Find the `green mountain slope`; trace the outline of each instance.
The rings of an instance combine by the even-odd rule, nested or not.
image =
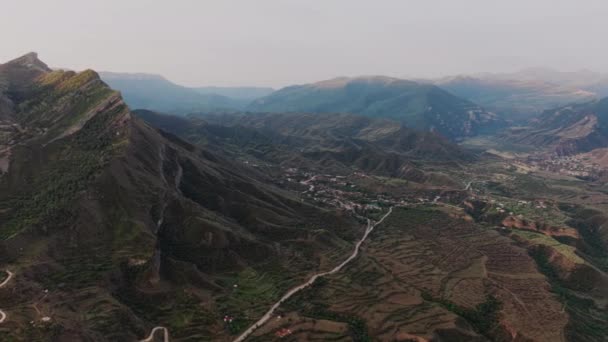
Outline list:
[[[107,87],[93,71],[74,72],[50,71],[33,53],[0,66],[2,117],[8,124],[4,129],[0,149],[4,170],[0,177],[0,266],[16,274],[9,290],[0,292],[1,309],[10,317],[0,330],[0,340],[134,341],[144,338],[153,326],[164,325],[170,329],[172,339],[218,340],[229,339],[231,329],[238,331],[255,319],[283,292],[315,270],[326,268],[360,235],[364,226],[353,218],[304,203],[294,194],[275,187],[266,175],[209,151],[195,147],[169,134],[159,132],[133,116],[117,92]],[[239,318],[229,329],[221,318],[228,313]],[[235,292],[235,283],[243,284],[244,292]]]

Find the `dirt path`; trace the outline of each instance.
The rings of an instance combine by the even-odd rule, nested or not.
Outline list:
[[[387,213],[378,221],[373,224],[368,218],[368,225],[362,238],[358,241],[352,254],[340,264],[330,271],[318,273],[314,275],[306,282],[291,289],[268,310],[265,315],[261,317],[258,321],[251,326],[237,338],[233,342],[239,342],[243,341],[253,333],[256,329],[260,327],[270,319],[274,311],[285,301],[298,292],[314,283],[316,279],[339,272],[342,268],[355,258],[358,256],[362,244],[373,230],[377,226],[383,222],[392,212],[393,208],[391,207]]]
[[[8,284],[8,283],[12,278],[14,274],[11,272],[7,270],[4,272],[6,272],[8,276],[7,277],[1,284],[0,282],[0,288],[1,288]],[[3,323],[6,319],[8,315],[4,312],[5,311],[0,310],[0,323]]]
[[[177,163],[178,169],[175,178],[175,186],[177,193],[181,195],[182,193],[180,189],[181,182],[183,177],[183,169],[180,163],[178,161]]]
[[[158,152],[159,162],[158,168],[159,170],[159,175],[164,185],[168,188],[169,186],[167,181],[165,177],[163,167],[165,159],[165,145],[161,145]],[[164,212],[166,208],[167,204],[166,198],[167,194],[165,192],[161,198],[161,207],[160,214],[159,218],[157,222],[157,231],[162,224],[164,220]]]
[[[163,341],[165,342],[169,342],[169,335],[168,330],[166,327],[158,326],[153,328],[150,334],[146,339],[140,340],[140,342],[150,342],[154,340],[155,333],[160,330],[164,331],[163,332]]]

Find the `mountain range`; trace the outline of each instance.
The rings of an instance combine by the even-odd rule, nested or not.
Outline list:
[[[302,113],[339,112],[392,118],[416,129],[434,129],[452,139],[459,139],[492,132],[506,127],[504,120],[521,123],[538,116],[545,110],[559,107],[574,103],[585,103],[608,95],[608,76],[590,71],[561,72],[546,68],[530,68],[510,73],[481,73],[414,82],[382,76],[348,78],[344,77],[306,85],[285,87],[275,92],[273,88],[253,87],[186,87],[175,84],[158,75],[102,72],[101,77],[114,88],[121,91],[127,102],[133,108],[176,114],[249,111],[254,112],[298,112]],[[432,123],[433,112],[424,114],[423,105],[427,101],[432,105],[427,108],[437,108],[438,115]],[[461,110],[468,107],[474,108],[474,120],[467,121]],[[443,94],[429,84],[435,85],[460,99]],[[447,128],[455,124],[465,127]],[[456,123],[448,121],[458,118]],[[491,112],[497,113],[497,118]]]
[[[504,120],[469,101],[456,97],[437,87],[388,77],[374,77],[340,78],[307,85],[286,87],[277,91],[267,88],[224,88],[220,87],[190,88],[176,85],[159,76],[143,74],[128,74],[102,73],[101,76],[112,88],[120,90],[128,104],[133,108],[180,115],[193,113],[236,112],[241,111],[283,113],[344,113],[391,119],[418,130],[437,132],[450,139],[456,140],[486,132],[491,132],[503,127]]]
[[[178,114],[186,114],[196,112],[221,111],[234,111],[243,109],[249,102],[258,97],[266,95],[272,92],[272,88],[244,87],[197,87],[192,88],[178,85],[159,75],[147,74],[137,74],[102,72],[100,76],[104,82],[114,89],[119,90],[127,103],[133,108],[153,110]]]

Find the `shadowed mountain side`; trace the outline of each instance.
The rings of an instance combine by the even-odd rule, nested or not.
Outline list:
[[[318,166],[348,170],[353,168],[381,175],[404,177],[410,175],[416,161],[451,163],[456,164],[472,160],[473,156],[468,154],[438,135],[410,130],[393,121],[346,114],[242,114],[208,115],[198,117],[182,118],[137,110],[136,114],[155,126],[178,135],[191,142],[205,146],[236,146],[235,150],[247,153],[260,159],[289,166],[303,166],[314,163]]]

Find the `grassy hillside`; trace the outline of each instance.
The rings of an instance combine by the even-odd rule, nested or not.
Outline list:
[[[467,153],[440,136],[430,133],[413,131],[396,122],[384,119],[375,119],[349,114],[235,114],[209,115],[184,118],[159,114],[147,111],[136,111],[135,113],[154,126],[175,134],[195,144],[215,149],[222,148],[238,157],[254,158],[268,163],[279,164],[285,167],[318,168],[341,173],[359,170],[385,176],[410,178],[416,168],[412,163],[419,161],[438,163],[451,163],[455,166],[473,160],[474,156]]]

